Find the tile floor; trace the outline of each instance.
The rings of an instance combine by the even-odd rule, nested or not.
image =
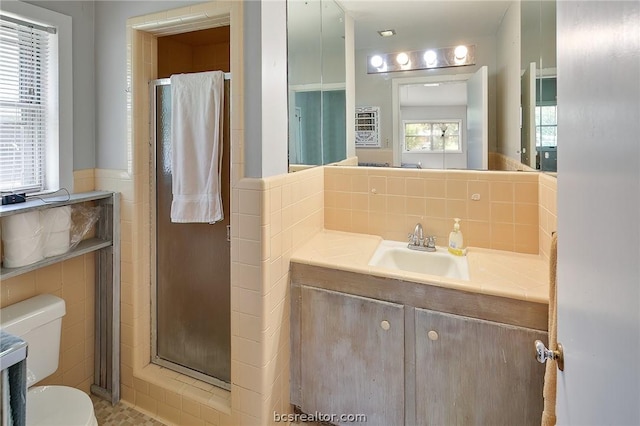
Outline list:
[[[94,406],[95,414],[99,426],[164,426],[164,424],[135,410],[135,409],[121,402],[113,406],[109,402],[92,395],[90,395]]]

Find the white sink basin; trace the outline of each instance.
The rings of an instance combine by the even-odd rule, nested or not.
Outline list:
[[[379,244],[368,265],[417,273],[440,276],[464,280],[469,280],[468,264],[466,256],[455,256],[449,253],[445,247],[437,247],[436,252],[428,252],[412,250],[407,248],[407,243],[385,240]]]

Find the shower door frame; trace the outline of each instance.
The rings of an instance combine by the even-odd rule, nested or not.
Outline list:
[[[151,362],[174,371],[229,391],[231,390],[231,384],[216,378],[159,357],[158,355],[157,314],[157,208],[156,202],[157,180],[157,117],[156,113],[157,103],[157,86],[170,85],[170,78],[150,80],[148,84],[150,103],[149,118],[150,122],[149,145],[150,155],[149,174],[150,192],[149,196],[150,214],[150,262],[151,336]],[[231,80],[231,73],[224,73],[224,80]]]

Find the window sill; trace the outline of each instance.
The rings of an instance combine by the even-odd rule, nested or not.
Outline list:
[[[402,154],[440,154],[438,155],[447,154],[464,154],[464,152],[460,150],[454,151],[434,151],[420,150],[417,150],[413,151],[403,151]]]

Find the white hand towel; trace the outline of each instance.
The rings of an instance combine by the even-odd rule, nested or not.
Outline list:
[[[223,212],[221,196],[222,135],[221,131],[224,90],[224,73],[220,71],[198,73],[171,75],[172,116],[171,120],[172,150],[172,187],[173,199],[171,209],[171,221],[179,223],[214,223],[223,219]]]

